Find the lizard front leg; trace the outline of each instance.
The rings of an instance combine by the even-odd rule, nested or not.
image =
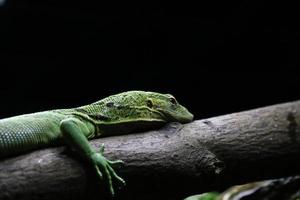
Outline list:
[[[100,179],[107,181],[109,189],[111,195],[114,196],[113,181],[117,181],[123,185],[125,185],[125,181],[117,175],[112,167],[113,165],[117,165],[123,162],[119,160],[115,161],[111,161],[107,159],[102,155],[104,149],[103,145],[100,149],[100,152],[95,152],[93,148],[90,145],[86,137],[90,133],[95,130],[90,127],[80,120],[75,118],[67,118],[61,122],[60,127],[63,137],[67,145],[68,145],[73,149],[80,154],[80,156],[89,161],[94,167]]]

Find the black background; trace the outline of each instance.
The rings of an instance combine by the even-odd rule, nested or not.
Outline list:
[[[14,115],[56,108],[72,107],[93,102],[108,95],[129,90],[148,90],[174,94],[181,103],[194,113],[197,119],[235,112],[272,104],[300,99],[299,72],[299,50],[300,36],[298,7],[287,1],[277,3],[270,1],[203,1],[196,3],[181,2],[175,3],[140,2],[136,3],[128,2],[102,1],[21,0],[23,1],[7,1],[0,9],[0,90],[1,94],[0,117],[6,117]]]

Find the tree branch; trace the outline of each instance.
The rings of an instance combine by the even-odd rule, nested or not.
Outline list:
[[[209,190],[249,181],[292,175],[300,172],[300,165],[299,161],[300,155],[300,101],[296,101],[243,112],[226,115],[203,120],[198,120],[185,125],[174,123],[170,124],[159,130],[142,133],[98,139],[91,141],[92,145],[99,149],[100,144],[104,143],[106,147],[105,155],[110,159],[122,159],[126,165],[117,170],[120,176],[124,177],[128,185],[120,191],[116,192],[120,194],[120,199],[180,199],[185,196]],[[94,178],[90,169],[65,151],[65,147],[60,147],[41,150],[11,158],[4,159],[0,163],[0,199],[81,199],[87,196],[92,199],[92,195],[98,195],[97,199],[103,199],[103,191],[99,191],[100,186]]]

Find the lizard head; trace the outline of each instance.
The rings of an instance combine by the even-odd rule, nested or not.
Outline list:
[[[192,121],[193,119],[193,114],[190,113],[185,107],[178,103],[178,102],[175,97],[170,94],[163,94],[151,92],[147,92],[146,95],[145,103],[147,107],[155,112],[156,112],[160,113],[164,120],[168,122],[174,122],[187,123]]]
[[[154,92],[136,91],[129,91],[126,92],[110,96],[95,103],[93,105],[97,105],[101,107],[99,109],[104,120],[104,122],[107,117],[107,121],[114,122],[128,122],[134,120],[150,121],[173,122],[187,123],[193,121],[193,116],[186,108],[179,104],[177,100],[172,95],[168,94],[162,94]]]

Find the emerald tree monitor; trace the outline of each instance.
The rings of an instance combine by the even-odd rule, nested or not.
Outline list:
[[[0,157],[4,157],[11,156],[35,149],[65,144],[71,148],[94,167],[98,176],[106,181],[111,195],[114,195],[114,184],[125,184],[125,181],[116,174],[113,167],[123,163],[120,160],[110,161],[103,156],[103,145],[99,151],[95,151],[90,145],[88,140],[99,137],[106,137],[118,134],[126,134],[134,132],[158,128],[169,122],[176,122],[187,123],[193,121],[193,116],[186,108],[179,104],[175,98],[169,94],[162,94],[153,92],[137,91],[129,91],[122,93],[113,95],[91,104],[75,108],[53,110],[21,115],[0,120]]]

